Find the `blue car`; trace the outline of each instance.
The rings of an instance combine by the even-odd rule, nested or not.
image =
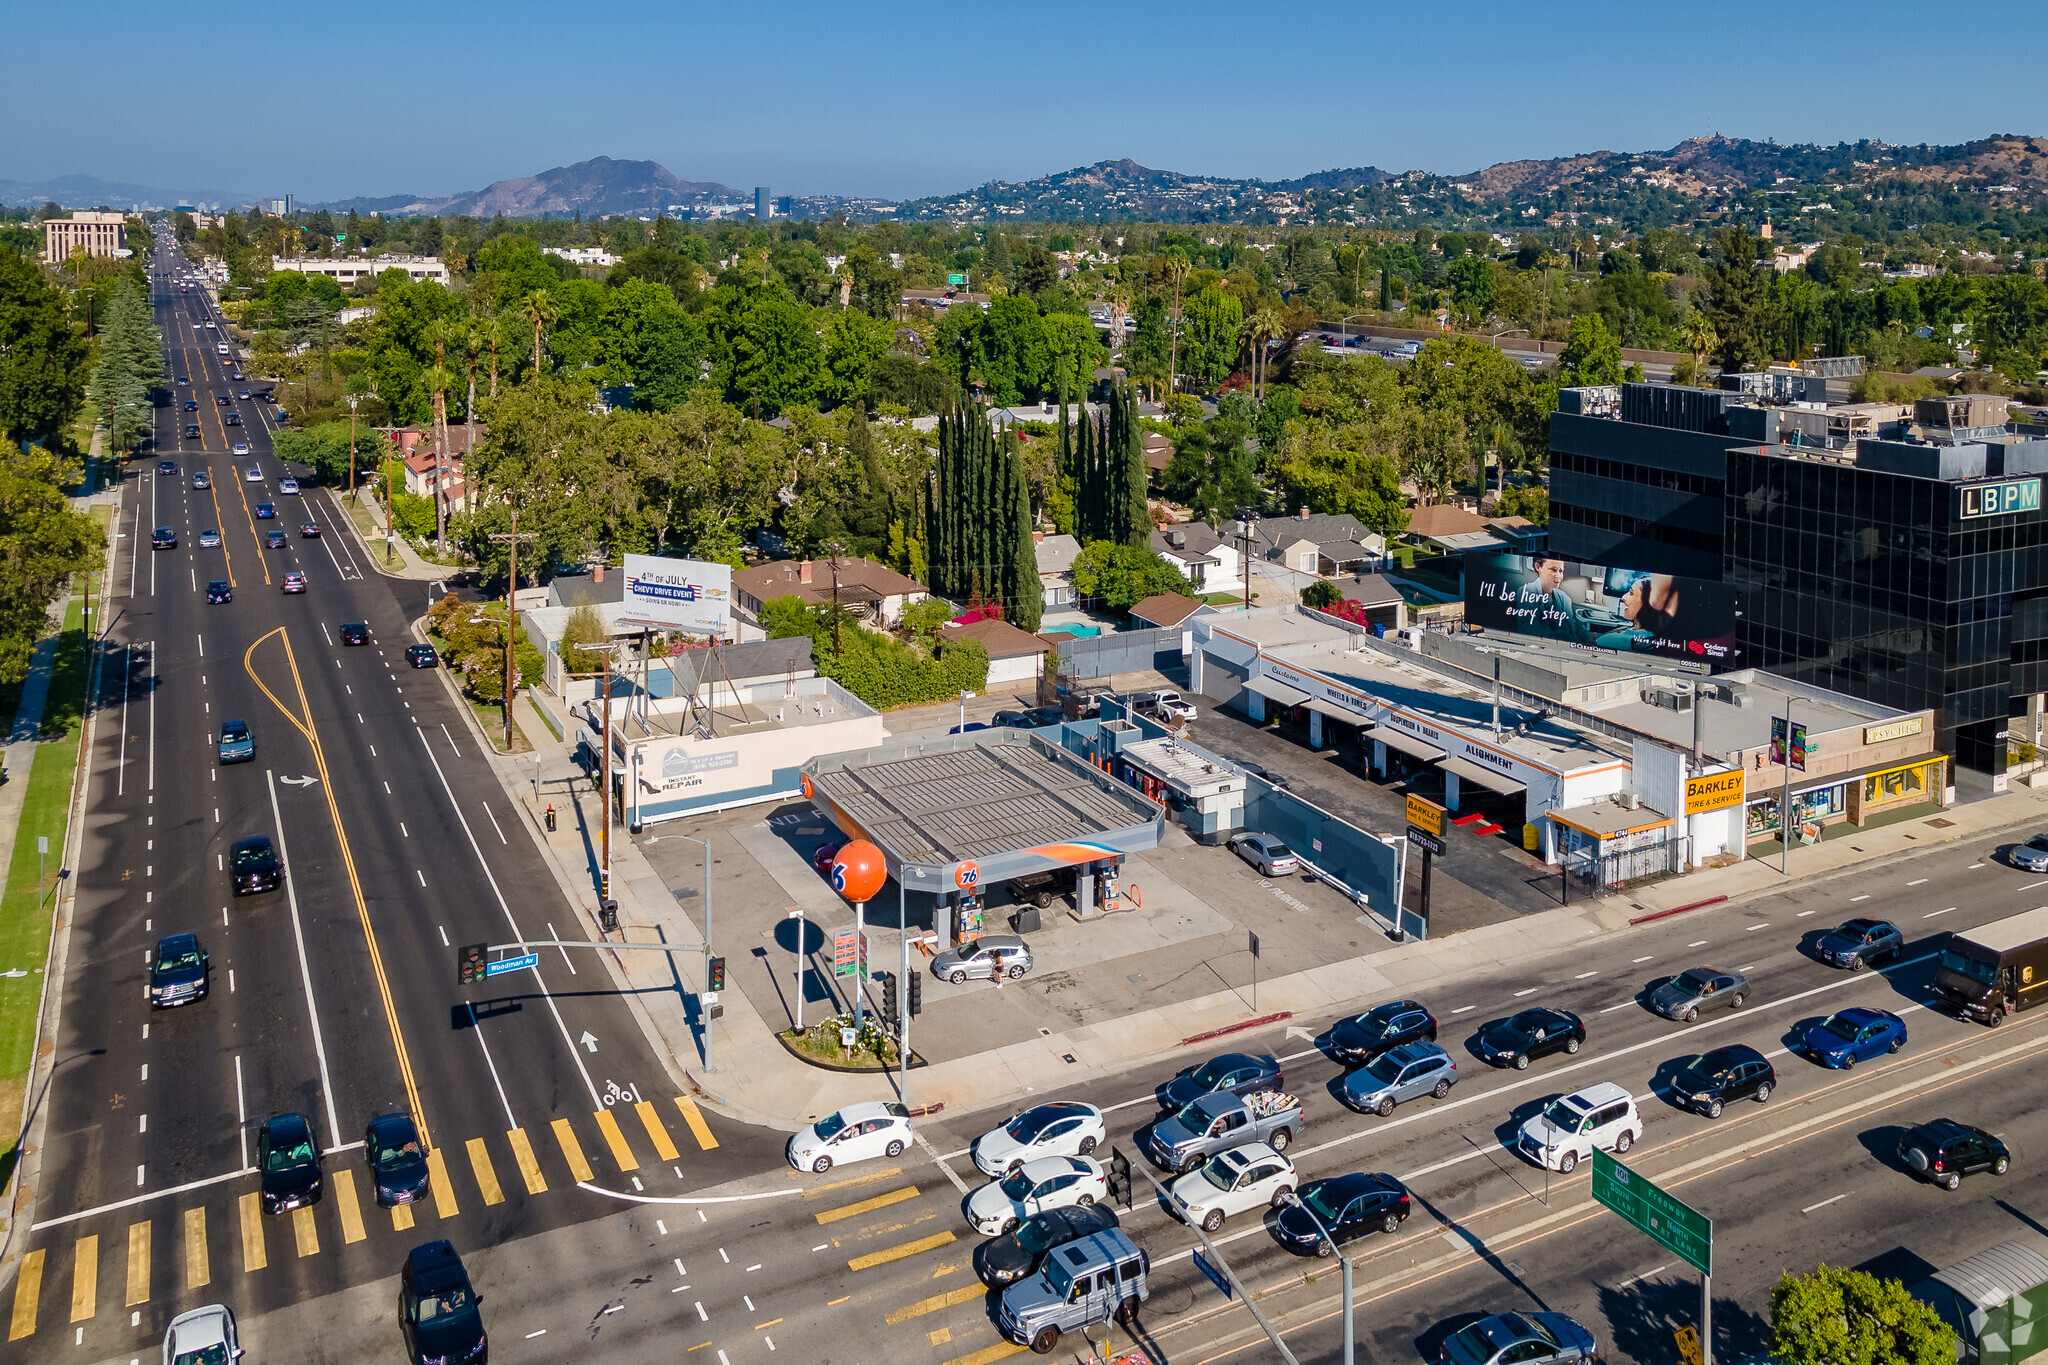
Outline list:
[[[252,734],[246,722],[239,719],[230,719],[223,722],[218,743],[218,757],[221,764],[253,761],[255,750]]]
[[[1829,1068],[1848,1069],[1860,1061],[1899,1051],[1909,1039],[1903,1020],[1891,1012],[1863,1007],[1852,1007],[1838,1012],[1809,1031],[1802,1041],[1803,1050],[1815,1061]]]

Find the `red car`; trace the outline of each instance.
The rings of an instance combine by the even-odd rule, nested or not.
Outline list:
[[[814,866],[821,876],[829,877],[832,864],[842,845],[837,842],[827,842],[818,846],[812,856]]]

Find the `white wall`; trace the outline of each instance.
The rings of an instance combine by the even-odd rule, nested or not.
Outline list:
[[[991,660],[986,682],[990,685],[1001,683],[1025,681],[1035,681],[1040,675],[1043,655],[1021,655],[1008,658]]]

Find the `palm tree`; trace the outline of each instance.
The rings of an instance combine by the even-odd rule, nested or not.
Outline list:
[[[502,317],[494,315],[486,319],[482,325],[483,334],[490,350],[489,395],[495,399],[498,391],[499,355],[501,347],[510,340]]]
[[[471,320],[462,327],[460,338],[466,353],[467,397],[465,409],[465,459],[466,471],[474,466],[474,423],[477,381],[477,370],[480,353],[486,343],[485,328],[479,321]]]
[[[1182,288],[1193,267],[1183,256],[1175,255],[1167,260],[1166,269],[1174,288],[1173,328],[1170,343],[1169,370],[1169,389],[1177,389],[1177,349]]]
[[[534,341],[532,378],[537,380],[542,370],[541,342],[543,330],[560,319],[560,310],[551,293],[545,289],[537,289],[530,292],[520,304],[520,312],[533,327]]]
[[[1705,356],[1717,348],[1720,340],[1710,320],[1705,313],[1696,309],[1687,319],[1683,326],[1684,338],[1693,359],[1692,383],[1697,386],[1704,386],[1703,368]]]
[[[1110,346],[1113,353],[1124,338],[1124,321],[1128,317],[1133,299],[1132,290],[1127,283],[1119,280],[1110,288],[1108,300],[1111,325]]]
[[[1278,313],[1269,308],[1262,308],[1245,321],[1241,332],[1249,338],[1253,353],[1255,397],[1262,402],[1266,392],[1265,383],[1268,365],[1266,342],[1286,335],[1285,323]]]

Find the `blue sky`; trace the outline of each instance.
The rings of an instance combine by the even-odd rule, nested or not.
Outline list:
[[[70,173],[176,188],[207,185],[310,201],[354,195],[452,193],[598,155],[659,161],[683,178],[794,192],[914,196],[1039,175],[1114,156],[1187,172],[1277,178],[1348,165],[1461,173],[1498,161],[1604,149],[1660,149],[1702,132],[1793,141],[1957,142],[1997,132],[2048,133],[2048,82],[2038,78],[2039,3],[1972,5],[1960,34],[1944,8],[1869,0],[1861,4],[1418,4],[905,3],[535,4],[527,0],[334,6],[226,3],[190,10],[106,0],[86,23],[73,7],[14,3],[6,25],[12,72],[35,74],[0,124],[0,179],[35,180]]]

